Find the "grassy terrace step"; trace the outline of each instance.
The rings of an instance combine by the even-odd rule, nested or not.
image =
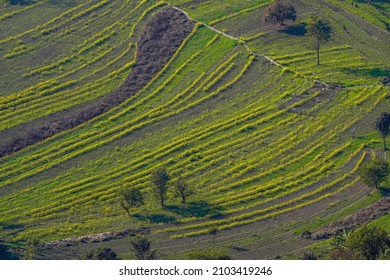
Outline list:
[[[307,0],[303,1],[297,1],[296,5],[302,14],[298,16],[298,22],[284,27],[276,27],[267,25],[260,19],[264,9],[259,8],[244,14],[221,21],[216,24],[218,28],[243,39],[247,41],[252,50],[261,54],[266,54],[283,65],[283,61],[276,60],[281,56],[307,52],[308,56],[302,56],[298,60],[305,69],[296,68],[294,64],[288,65],[291,69],[308,77],[332,83],[339,83],[349,86],[379,83],[379,78],[386,75],[386,68],[389,64],[389,50],[384,57],[386,45],[390,44],[388,32],[362,20],[357,16],[347,11],[340,14],[338,5],[347,5],[347,3],[337,5],[338,1],[318,1]],[[312,49],[308,40],[302,33],[288,35],[290,26],[298,28],[307,18],[311,13],[317,13],[329,19],[335,31],[333,41],[322,48],[323,65],[318,68],[315,64],[316,60],[314,56],[309,55]],[[354,47],[343,48],[346,43]],[[369,14],[362,7],[359,11]],[[330,57],[328,50],[333,49],[333,53]]]
[[[121,124],[107,131],[107,130],[104,131],[100,130],[100,134],[98,134],[94,131],[85,133],[73,138],[73,140],[64,142],[60,145],[50,150],[44,150],[44,154],[50,157],[49,158],[53,158],[56,154],[52,154],[56,151],[57,153],[64,154],[68,151],[64,149],[66,146],[69,152],[74,147],[79,146],[81,147],[86,145],[80,140],[85,139],[85,143],[91,143],[94,139],[99,141],[101,144],[105,142],[102,137],[103,136],[117,138],[121,135],[115,134],[119,132],[124,133],[128,133],[133,130],[137,129],[137,126],[134,126],[137,122],[137,120],[132,120]],[[34,155],[35,163],[31,162],[32,164],[37,165],[37,161],[40,157],[41,159],[47,161],[48,157],[44,157],[43,159],[41,155]],[[2,168],[3,172],[7,169],[9,170],[13,167],[9,164],[6,169]],[[95,135],[93,138],[89,137],[93,134]],[[179,110],[185,110],[185,107],[183,108]],[[107,123],[105,120],[102,124]],[[127,127],[131,124],[133,126]],[[145,114],[146,117],[149,114]],[[126,105],[125,103],[122,107]],[[188,106],[193,106],[192,104]],[[69,157],[69,154],[66,156]],[[142,125],[142,123],[138,125]]]
[[[110,65],[105,65],[99,69],[93,64],[105,59],[106,55],[115,52],[123,48],[121,44],[127,48],[115,59],[119,59],[125,55],[129,55],[128,52],[131,48],[132,43],[124,44],[128,39],[125,41],[121,40],[117,47],[106,50],[106,46],[99,47],[100,53],[91,59],[87,60],[82,59],[83,63],[79,66],[75,65],[71,62],[72,69],[51,79],[23,92],[5,98],[0,100],[0,108],[5,113],[1,116],[5,121],[2,122],[2,130],[31,119],[41,117],[50,113],[50,108],[63,109],[86,101],[113,90],[113,86],[106,88],[109,83],[123,79],[126,70],[128,71],[132,63],[128,63],[121,69],[116,69],[104,77],[94,75],[102,71]],[[157,4],[146,9],[132,26],[127,23],[118,30],[123,34],[128,34],[128,38],[132,37],[136,27],[145,15],[157,7]],[[91,74],[84,75],[79,72],[88,67],[89,69],[93,66],[96,70]],[[69,76],[73,75],[78,74],[77,80],[71,80],[64,83],[61,82]],[[122,21],[125,17],[99,33],[103,34]],[[135,11],[143,5],[137,5],[127,16],[131,15]],[[81,46],[78,52],[72,56],[76,57],[83,52]],[[38,107],[41,112],[34,110],[32,106]],[[93,82],[86,83],[86,80],[90,80],[96,77]],[[108,42],[104,44],[111,44],[115,42]],[[67,100],[67,105],[62,103]],[[72,101],[71,96],[75,96]],[[94,88],[95,92],[91,92]],[[91,44],[96,44],[96,41]],[[100,37],[95,35],[93,37]],[[55,102],[57,98],[59,101]],[[95,49],[94,52],[98,53]]]
[[[372,149],[381,148],[380,138],[368,124],[374,121],[377,111],[388,108],[388,88],[380,83],[390,62],[387,46],[389,39],[384,27],[387,4],[362,4],[359,9],[337,1],[295,0],[299,14],[297,26],[315,11],[328,18],[335,30],[334,41],[321,49],[321,66],[316,66],[316,55],[305,37],[286,33],[288,26],[276,27],[264,24],[260,19],[269,0],[243,1],[211,1],[175,0],[164,2],[140,0],[136,1],[115,0],[111,1],[75,1],[73,6],[50,6],[47,1],[36,1],[33,5],[12,7],[5,4],[0,13],[1,32],[0,39],[0,63],[7,73],[0,78],[0,133],[7,136],[20,127],[28,129],[28,123],[101,98],[118,88],[130,71],[135,71],[141,30],[154,13],[171,4],[183,9],[192,17],[245,41],[255,53],[267,55],[286,68],[276,67],[260,56],[252,56],[241,43],[219,34],[199,23],[179,47],[172,57],[146,85],[119,105],[79,126],[51,137],[0,159],[0,238],[20,242],[33,237],[50,240],[134,227],[152,226],[152,238],[165,255],[173,255],[169,250],[175,247],[175,255],[181,255],[190,249],[188,243],[207,248],[209,228],[216,226],[220,242],[227,246],[246,246],[252,250],[258,242],[272,247],[282,239],[305,228],[313,229],[344,216],[351,209],[375,200],[367,196],[368,189],[359,183],[357,170],[363,160],[373,155]],[[151,192],[150,174],[158,166],[166,167],[173,180],[182,175],[195,190],[185,206],[175,197],[169,199],[163,209],[150,198],[142,208],[133,209],[131,218],[119,206],[117,192],[124,188],[137,188],[147,195]],[[43,8],[42,19],[32,17],[31,24],[10,28],[28,14],[34,15]],[[344,86],[327,86],[315,80]],[[356,128],[356,136],[352,138],[349,131]]]
[[[20,44],[26,43],[23,41],[32,41],[41,37],[49,35],[51,31],[55,30],[73,23],[73,25],[75,20],[89,20],[88,14],[108,4],[108,1],[104,1],[95,5],[94,6],[94,1],[88,1],[77,6],[69,10],[67,10],[63,13],[53,18],[52,16],[57,13],[53,13],[46,15],[42,15],[41,20],[46,18],[46,17],[51,19],[47,21],[44,24],[36,26],[35,28],[29,29],[4,38],[0,39],[0,46],[3,44]]]
[[[246,224],[258,221],[279,215],[288,211],[291,211],[314,203],[320,200],[336,194],[351,186],[359,180],[356,179],[348,184],[345,185],[335,191],[323,194],[319,197],[283,210],[279,210],[269,215],[267,212],[286,206],[292,205],[299,201],[304,200],[322,192],[335,185],[341,182],[350,176],[355,172],[365,156],[363,153],[355,167],[351,172],[336,180],[315,190],[315,191],[307,193],[303,195],[286,202],[277,204],[267,208],[246,213],[226,219],[208,222],[201,224],[194,224],[178,228],[171,228],[165,229],[171,231],[184,230],[202,228],[206,227],[208,229],[190,232],[182,234],[173,235],[174,238],[180,238],[188,236],[192,236],[200,234],[204,234],[208,232],[210,227],[217,226],[219,230],[225,230],[229,228]]]
[[[79,67],[78,62],[87,63],[88,53],[94,50],[95,47],[106,47],[102,50],[107,50],[106,46],[101,46],[102,43],[106,44],[108,43],[103,41],[109,38],[107,36],[119,33],[117,37],[121,36],[121,40],[114,44],[121,44],[133,36],[134,28],[129,23],[124,21],[125,17],[119,20],[115,18],[115,12],[112,20],[115,22],[92,36],[90,36],[81,44],[73,47],[71,56],[68,55],[62,58],[55,63],[50,65],[46,65],[40,68],[34,70],[30,70],[30,73],[24,73],[23,76],[25,77],[36,74],[45,70],[53,69],[55,68],[57,76],[52,79],[48,79],[44,82],[41,81],[37,86],[28,88],[21,92],[17,93],[19,98],[21,94],[26,94],[36,89],[40,89],[39,86],[49,83],[54,80],[59,80],[70,75],[64,70],[70,65],[71,74],[76,71],[73,69]],[[137,5],[134,9],[125,9],[117,11],[117,13],[122,12],[120,13],[130,12],[130,16],[135,11],[137,15],[137,9],[140,9],[141,5]],[[72,58],[76,58],[77,57],[79,61],[72,62]],[[1,99],[5,101],[8,99],[12,100],[12,97]],[[141,17],[135,22],[138,23],[143,18]],[[117,26],[121,28],[112,29]],[[132,30],[128,36],[129,29],[130,30]],[[121,30],[126,27],[128,29]],[[65,64],[62,68],[61,64]],[[45,76],[49,75],[45,72]],[[80,34],[80,36],[86,37],[85,36]],[[57,71],[61,72],[59,75]],[[138,11],[139,14],[142,11]],[[127,35],[126,39],[125,35]]]
[[[199,102],[199,101],[198,100],[198,102]],[[180,111],[180,110],[179,109],[179,111]]]
[[[351,5],[348,3],[341,1],[330,0],[329,2],[346,10],[352,13],[373,24],[374,24],[383,29],[387,29],[390,22],[389,13],[390,11],[388,6],[387,9],[387,14],[386,9],[385,3],[380,3],[385,1],[378,1],[378,3],[374,3],[368,4],[369,3],[360,2],[357,6]]]
[[[257,0],[248,2],[244,2],[236,0],[229,1],[229,5],[226,5],[225,1],[218,0],[211,2],[205,1],[200,4],[196,3],[192,4],[186,4],[191,1],[174,0],[172,1],[175,5],[182,6],[186,9],[192,17],[207,23],[210,24],[216,23],[224,20],[252,10],[263,6],[271,2],[268,0]]]
[[[39,46],[40,51],[26,54],[30,57],[31,60],[35,62],[34,67],[36,69],[38,65],[45,64],[42,67],[49,69],[47,65],[48,60],[42,59],[39,60],[34,56],[41,57],[42,53],[46,53],[47,59],[50,61],[57,58],[60,53],[61,56],[61,51],[66,51],[66,57],[63,57],[58,61],[63,62],[62,65],[58,63],[58,67],[54,69],[55,64],[50,68],[54,68],[50,72],[46,70],[45,75],[57,74],[56,80],[70,75],[66,75],[67,67],[74,72],[74,68],[80,67],[80,62],[84,63],[90,59],[87,51],[84,56],[79,56],[79,61],[72,61],[69,57],[69,51],[68,47],[73,47],[72,54],[70,57],[74,57],[78,53],[82,54],[82,49],[87,50],[87,47],[89,52],[93,52],[94,49],[90,42],[97,40],[96,34],[90,36],[91,33],[87,34],[88,30],[83,30],[82,28],[77,31],[78,34],[63,36],[60,39],[56,38],[56,34],[45,36],[45,39],[49,40],[58,40],[61,47],[63,48],[52,49],[53,47],[49,45],[42,45],[41,40],[37,40],[33,43]],[[38,85],[43,84],[42,77],[32,77],[28,79],[26,77],[26,72],[20,74],[24,78],[20,80],[22,86],[27,80],[30,85],[39,78],[40,78]],[[84,38],[88,38],[84,43],[75,47],[74,40],[81,37]],[[19,57],[21,58],[9,62],[15,65],[19,65],[25,63],[24,57]],[[24,71],[31,72],[32,70],[30,65],[24,68]],[[128,8],[122,10],[118,9],[117,13],[126,13]],[[35,88],[30,86],[26,88],[23,92],[32,90]],[[88,17],[81,24],[89,25]],[[114,17],[105,19],[110,20],[117,21],[114,12]],[[105,47],[99,51],[105,51],[109,48]],[[49,77],[45,77],[45,81],[50,81]],[[60,80],[64,82],[64,79]]]
[[[47,0],[40,0],[42,1],[37,1],[33,4],[32,5],[20,6],[7,5],[6,3],[1,3],[4,7],[0,14],[0,21],[2,21],[6,19],[8,19],[14,16],[25,12],[33,8],[39,7],[40,5],[45,4],[49,1]]]

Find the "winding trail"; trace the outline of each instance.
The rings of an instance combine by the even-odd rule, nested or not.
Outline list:
[[[247,51],[253,55],[264,58],[273,64],[277,66],[282,68],[286,68],[286,67],[278,63],[269,57],[265,55],[254,52],[252,50],[248,45],[247,43],[234,36],[220,30],[203,22],[194,19],[185,11],[176,6],[173,6],[173,8],[183,13],[189,20],[203,25],[209,29],[223,36],[239,42],[243,44],[243,45],[247,50]]]
[[[266,55],[254,52],[245,41],[239,39],[239,38],[227,33],[220,30],[216,28],[198,20],[194,19],[185,11],[178,7],[173,5],[172,7],[177,10],[183,13],[189,20],[194,22],[200,24],[204,25],[207,28],[223,36],[231,39],[237,41],[243,45],[250,54],[259,57],[263,58],[270,62],[272,64],[276,66],[284,69],[287,68],[287,67],[277,62],[268,56]],[[322,81],[316,79],[315,81],[327,87],[330,85]],[[290,70],[293,72],[298,74],[300,74],[296,72],[292,70]]]

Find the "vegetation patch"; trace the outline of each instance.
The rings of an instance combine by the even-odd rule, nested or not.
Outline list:
[[[123,84],[114,92],[108,95],[101,100],[91,105],[87,105],[70,113],[64,112],[63,117],[54,120],[46,124],[36,126],[32,122],[28,131],[21,131],[11,139],[5,142],[0,144],[0,157],[10,154],[54,135],[63,131],[71,129],[119,105],[142,88],[162,69],[194,27],[194,24],[187,19],[184,14],[172,8],[166,8],[156,14],[144,29],[139,44],[138,42],[137,58],[135,65]]]
[[[304,232],[302,236],[313,238],[317,240],[320,239],[325,239],[336,236],[344,231],[350,231],[354,230],[375,220],[380,218],[385,215],[389,213],[390,207],[390,198],[385,197],[365,208],[361,209],[345,218],[341,220],[332,223],[326,226],[320,228],[312,232]]]
[[[256,0],[252,1],[230,0],[205,1],[175,0],[164,2],[142,0],[88,1],[74,0],[63,5],[56,1],[42,1],[26,6],[3,4],[1,14],[0,62],[4,71],[0,78],[0,136],[2,143],[10,143],[18,137],[19,149],[12,145],[0,160],[0,238],[5,241],[2,251],[9,253],[20,247],[24,258],[152,259],[159,258],[282,258],[318,241],[301,237],[302,230],[312,230],[339,221],[387,195],[388,183],[388,164],[371,165],[379,156],[387,158],[389,92],[387,84],[390,36],[375,18],[389,6],[384,2],[379,6],[361,2],[366,9],[347,7],[340,1],[291,0],[283,19],[264,22],[264,17],[274,2],[279,5],[288,1]],[[364,223],[387,210],[383,205],[354,219]],[[126,238],[129,229],[150,229],[149,235]],[[308,252],[305,258],[315,258],[318,252]],[[323,27],[328,31],[324,36],[316,32]],[[389,223],[386,215],[379,220]]]
[[[136,229],[128,229],[118,232],[110,232],[95,234],[91,234],[87,235],[79,236],[75,238],[68,238],[56,241],[48,242],[44,243],[43,246],[44,249],[48,250],[52,249],[56,247],[67,247],[81,243],[95,243],[106,242],[110,240],[121,239],[128,236],[134,236],[138,234],[143,234],[143,235],[151,233],[149,228],[138,228]]]

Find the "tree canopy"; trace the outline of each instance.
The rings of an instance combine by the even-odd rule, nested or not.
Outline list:
[[[329,254],[330,259],[349,260],[363,259],[374,260],[380,258],[386,258],[386,253],[390,245],[390,238],[386,231],[376,226],[363,226],[363,227],[352,232],[348,231],[334,238],[333,247]]]
[[[170,177],[167,171],[164,167],[159,167],[152,172],[151,176],[151,180],[155,194],[159,197],[161,206],[164,206],[164,204],[168,190],[168,182],[170,179]]]
[[[143,195],[139,189],[122,189],[119,193],[120,199],[119,201],[122,208],[130,215],[130,208],[138,207],[144,204],[145,203]]]
[[[98,248],[93,250],[86,254],[81,256],[81,259],[84,260],[119,260],[119,259],[115,251],[114,252],[111,248],[105,247],[103,248]]]
[[[284,3],[281,1],[277,0],[272,3],[267,9],[265,13],[264,20],[267,23],[273,24],[284,25],[284,22],[288,20],[294,21],[297,19],[296,10],[293,5],[289,2]]]
[[[390,244],[390,240],[388,234],[382,229],[375,226],[369,227],[364,225],[364,227],[352,233],[346,242],[346,246],[362,256],[366,259],[371,260],[379,259],[377,258],[382,254],[383,254]]]
[[[390,168],[388,162],[381,158],[376,158],[372,160],[363,164],[362,165],[359,170],[360,176],[363,182],[370,187],[379,188],[380,184],[386,181],[390,173]]]
[[[191,251],[187,254],[187,259],[192,260],[230,260],[232,259],[230,255],[224,249],[212,248],[208,248],[206,249],[199,249]]]
[[[151,260],[156,259],[157,255],[156,254],[156,250],[152,249],[150,241],[144,237],[137,237],[130,241],[130,242],[133,248],[134,253],[137,259],[142,260]]]
[[[385,138],[390,134],[390,114],[385,112],[383,112],[377,120],[376,124],[376,128],[380,133],[383,139],[384,150],[387,150]]]
[[[317,16],[313,16],[307,21],[306,30],[307,28],[306,36],[310,37],[312,42],[313,48],[316,50],[317,54],[317,65],[321,64],[320,63],[320,49],[322,45],[331,40],[333,31],[331,26],[329,22],[325,19],[320,18]]]
[[[26,260],[32,260],[40,254],[42,247],[42,245],[40,241],[39,240],[34,238],[35,239],[28,240],[27,244],[26,245],[26,250],[23,257]]]
[[[181,177],[179,177],[173,184],[176,190],[176,191],[180,196],[182,200],[182,203],[185,204],[186,202],[186,198],[194,193],[186,181]]]

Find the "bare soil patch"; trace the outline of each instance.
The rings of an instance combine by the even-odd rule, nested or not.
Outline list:
[[[136,64],[133,69],[124,82],[117,90],[95,102],[62,111],[56,119],[49,116],[35,120],[13,131],[12,137],[0,137],[6,141],[0,143],[0,157],[11,154],[63,131],[71,129],[99,115],[104,113],[117,106],[136,93],[146,85],[164,66],[176,51],[183,41],[190,33],[194,27],[194,23],[188,20],[186,16],[176,9],[169,7],[157,12],[153,17],[146,25],[143,30],[138,44]]]
[[[326,239],[334,236],[341,233],[345,230],[347,231],[354,230],[383,216],[384,215],[389,213],[390,209],[390,197],[385,197],[367,207],[362,209],[343,219],[332,223],[320,228],[312,233],[307,233],[306,237],[318,240],[319,239]]]
[[[95,243],[104,242],[112,240],[121,239],[128,236],[134,236],[140,234],[145,235],[150,233],[150,229],[146,227],[135,229],[128,229],[118,232],[108,232],[96,234],[92,234],[81,236],[74,238],[68,238],[56,241],[44,243],[44,248],[48,250],[51,249],[61,247],[67,247],[76,245],[80,243]]]

